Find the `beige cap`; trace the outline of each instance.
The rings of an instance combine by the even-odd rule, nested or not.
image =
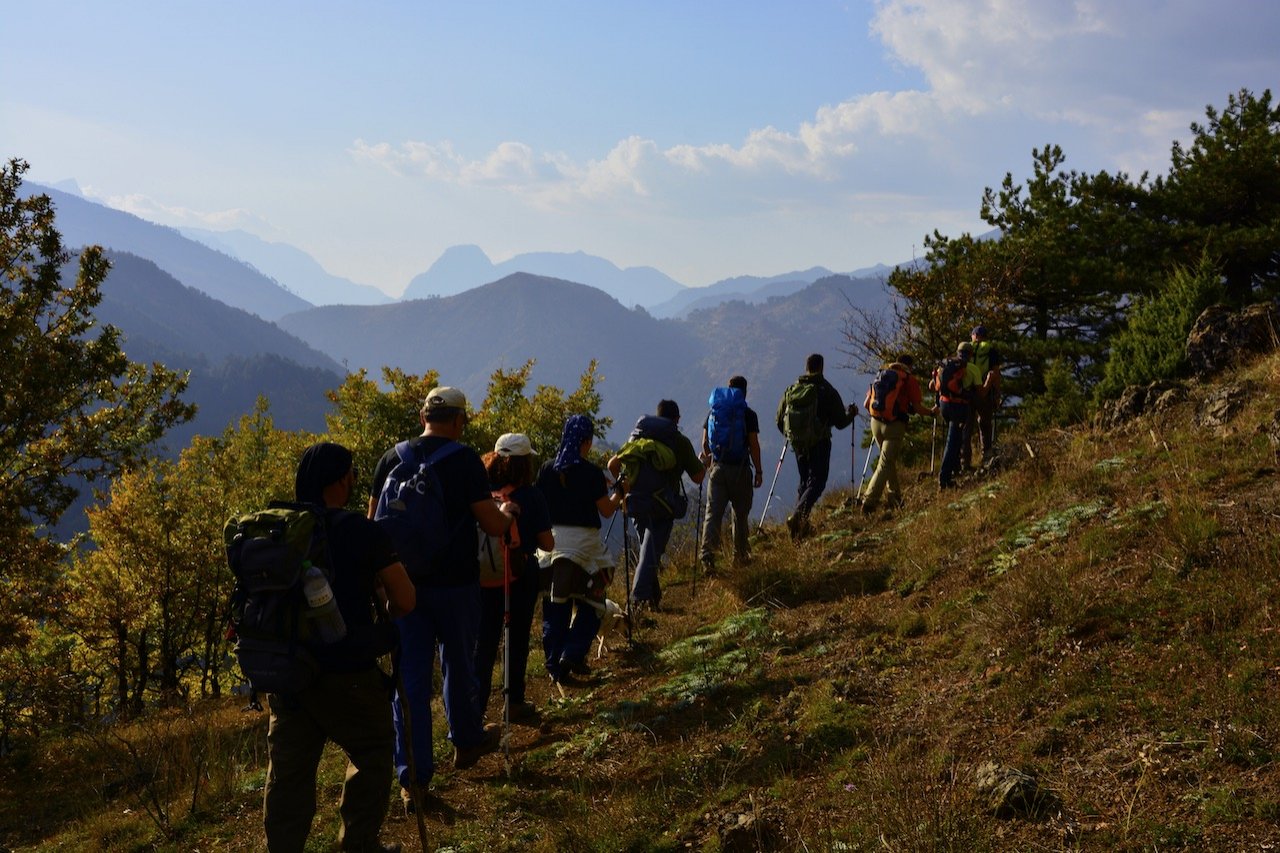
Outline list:
[[[429,392],[424,402],[423,412],[432,412],[448,408],[457,409],[465,411],[467,406],[466,396],[458,389],[447,386],[439,386]]]

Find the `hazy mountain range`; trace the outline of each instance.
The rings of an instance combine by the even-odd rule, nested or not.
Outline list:
[[[129,357],[192,371],[188,399],[201,406],[198,421],[167,440],[174,451],[194,433],[217,433],[251,409],[259,393],[268,397],[277,426],[324,430],[325,391],[337,386],[346,371],[364,368],[376,377],[384,365],[419,373],[435,368],[444,382],[461,387],[478,404],[493,370],[535,360],[533,383],[572,388],[592,360],[598,361],[604,414],[615,420],[609,439],[620,442],[640,415],[650,412],[660,398],[676,399],[684,413],[683,430],[696,439],[710,390],[740,372],[750,380],[748,400],[761,416],[763,454],[776,459],[782,442],[771,422],[781,391],[800,373],[808,352],[826,353],[829,377],[849,401],[860,402],[869,377],[845,369],[844,319],[851,305],[885,305],[882,267],[858,276],[832,274],[822,267],[771,277],[740,277],[690,289],[651,268],[620,269],[606,260],[579,253],[532,253],[494,265],[477,247],[455,247],[411,283],[405,299],[393,302],[368,287],[328,274],[303,252],[235,232],[192,232],[199,240],[53,188],[31,187],[52,196],[66,247],[100,244],[109,248],[114,267],[105,285],[99,317],[122,328]],[[833,460],[832,481],[852,475],[845,453]],[[779,491],[792,489],[792,466],[786,466]],[[441,294],[432,298],[406,298],[424,292]]]

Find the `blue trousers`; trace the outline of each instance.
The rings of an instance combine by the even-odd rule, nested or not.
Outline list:
[[[592,642],[600,627],[601,619],[596,608],[586,603],[573,601],[553,602],[549,596],[544,596],[542,604],[543,616],[543,629],[542,638],[547,672],[554,679],[559,681],[569,665],[576,662],[585,662]]]
[[[806,519],[824,491],[829,475],[832,442],[829,438],[803,450],[796,449],[795,455],[799,477],[796,516]]]
[[[416,766],[418,785],[427,785],[434,773],[431,704],[434,664],[438,654],[443,680],[442,699],[452,741],[458,749],[474,746],[483,740],[483,724],[477,704],[478,684],[474,667],[474,657],[480,626],[480,586],[476,584],[448,587],[419,586],[416,609],[397,621],[401,639],[400,672],[404,699],[408,702],[412,735],[412,753]],[[397,777],[404,787],[411,782],[408,745],[399,689],[392,709],[396,733],[394,757]]]
[[[942,402],[941,407],[941,414],[948,425],[947,437],[939,473],[939,485],[945,489],[953,485],[953,479],[961,464],[962,447],[965,439],[965,427],[969,412],[969,404],[963,403]]]
[[[631,593],[631,601],[643,601],[658,602],[662,596],[658,577],[662,557],[667,547],[674,525],[674,519],[659,519],[634,517],[635,524],[641,538],[640,548]]]

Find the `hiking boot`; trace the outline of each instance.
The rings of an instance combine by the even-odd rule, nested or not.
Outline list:
[[[702,572],[705,577],[711,577],[716,575],[716,567],[714,559],[705,558],[700,561]]]
[[[495,751],[500,743],[500,732],[498,726],[489,723],[485,728],[481,741],[473,746],[462,748],[455,747],[454,760],[454,766],[456,770],[464,770],[473,767],[483,755]]]
[[[588,664],[583,660],[578,660],[569,663],[567,667],[568,671],[572,674],[584,678],[590,678],[594,673]]]
[[[538,707],[532,702],[525,700],[519,700],[511,703],[509,710],[509,717],[512,722],[518,722],[535,721],[541,716]]]

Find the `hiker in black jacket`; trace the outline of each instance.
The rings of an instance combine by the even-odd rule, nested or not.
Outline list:
[[[776,417],[777,427],[792,445],[799,474],[796,509],[787,519],[787,527],[794,538],[808,533],[809,514],[823,492],[828,478],[832,446],[830,428],[842,429],[850,425],[858,411],[853,403],[845,405],[839,393],[823,376],[824,360],[822,354],[814,353],[806,358],[806,372],[787,390],[779,404]],[[802,386],[816,386],[816,400],[809,410],[802,410],[794,403],[799,395],[793,392],[806,390]]]
[[[378,657],[393,648],[396,639],[388,623],[373,621],[373,603],[392,617],[402,617],[416,608],[416,591],[385,532],[371,521],[345,509],[356,487],[351,452],[339,444],[326,442],[310,446],[301,457],[295,480],[295,500],[324,506],[329,532],[329,551],[333,564],[333,594],[348,629],[348,637],[318,654],[321,672],[313,683],[295,694],[269,696],[268,767],[264,793],[264,827],[269,851],[302,851],[316,812],[316,772],[326,740],[334,742],[346,753],[348,765],[339,806],[341,821],[338,841],[343,850],[400,849],[380,845],[378,838],[387,810],[392,779],[394,732],[385,674],[378,668]]]

